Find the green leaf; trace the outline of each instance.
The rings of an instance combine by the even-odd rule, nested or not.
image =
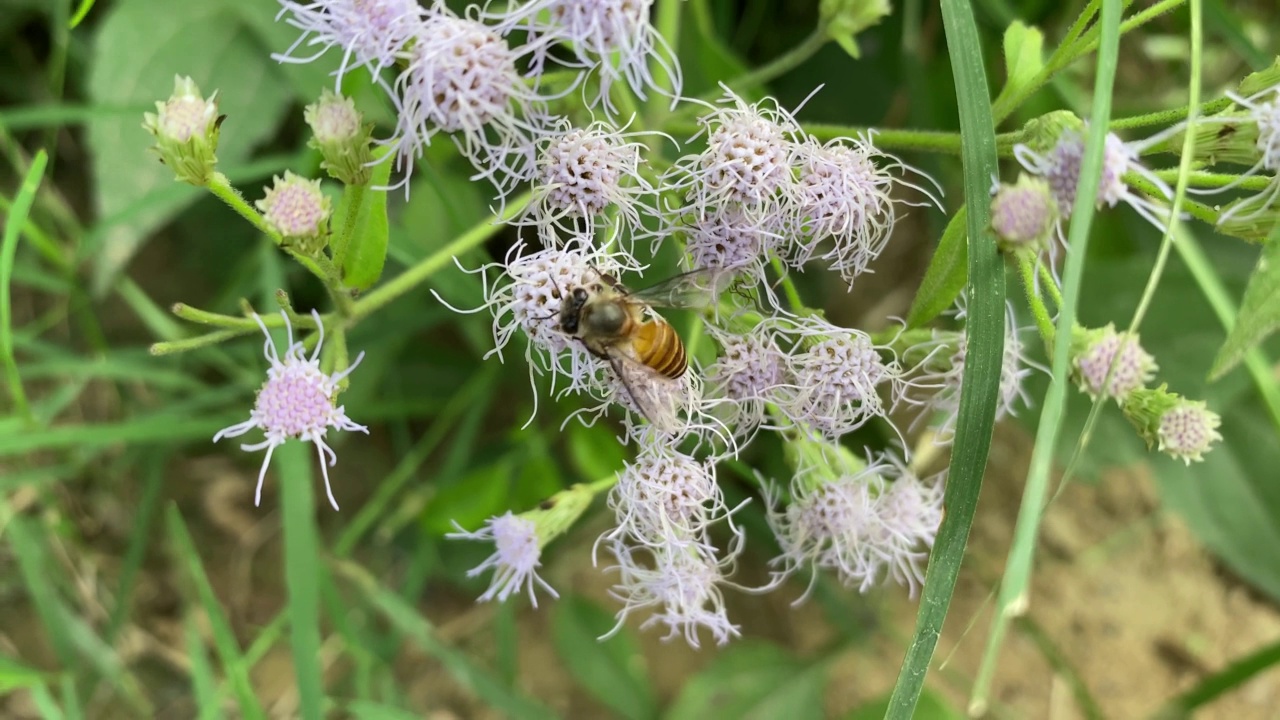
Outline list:
[[[1238,314],[1227,338],[1214,361],[1209,377],[1212,381],[1220,378],[1239,363],[1247,351],[1262,342],[1280,326],[1280,225],[1266,243],[1250,278]]]
[[[47,154],[41,149],[35,156],[10,209],[4,224],[3,239],[0,243],[0,361],[3,361],[9,393],[18,414],[28,421],[33,418],[21,381],[14,351],[14,332],[12,321],[11,289],[18,241],[41,182],[47,163]]]
[[[951,706],[937,694],[926,688],[922,693],[913,715],[913,720],[964,720],[965,715]],[[885,697],[862,706],[856,709],[845,716],[845,720],[879,720],[884,717],[889,706],[889,696]]]
[[[967,270],[968,254],[967,245],[966,208],[962,205],[949,222],[934,253],[908,315],[908,328],[919,328],[931,321],[953,304],[963,290],[967,281]]]
[[[998,168],[992,108],[985,71],[983,52],[971,6],[967,0],[942,0],[941,7],[946,41],[953,72],[961,132],[968,244],[968,299],[966,331],[967,350],[953,452],[947,476],[944,517],[931,552],[913,638],[900,669],[886,718],[905,720],[911,717],[925,682],[955,588],[980,491],[992,435],[1002,364],[1005,317],[1004,268],[990,230],[990,183]]]
[[[389,230],[387,211],[387,191],[383,189],[389,184],[392,161],[385,159],[386,149],[381,147],[375,155],[382,161],[374,167],[370,184],[364,187],[347,186],[332,219],[334,229],[345,234],[347,224],[352,228],[349,235],[340,239],[344,246],[335,252],[342,259],[343,281],[349,287],[364,290],[372,286],[381,276],[387,258]],[[354,220],[348,220],[348,213],[356,212]]]
[[[51,679],[48,674],[24,664],[18,660],[0,655],[0,695],[6,694],[16,689],[27,688],[42,684]]]
[[[1004,95],[1020,91],[1044,68],[1043,51],[1044,36],[1042,32],[1036,28],[1015,20],[1007,27],[1003,40],[1003,45],[1006,64],[1006,84],[1000,94]]]
[[[190,673],[192,681],[192,690],[196,705],[200,710],[198,720],[213,720],[221,716],[217,694],[217,680],[212,667],[194,615],[188,615],[183,622],[187,656],[190,662]]]
[[[615,627],[616,621],[613,616],[585,598],[570,595],[556,603],[553,624],[554,641],[560,658],[573,677],[598,700],[624,717],[634,720],[657,717],[657,705],[644,669],[644,657],[632,636],[625,629],[605,640],[599,639]]]
[[[588,426],[576,422],[570,424],[566,430],[570,460],[581,481],[589,482],[609,477],[623,468],[627,456],[625,446],[619,443],[614,433],[603,424]]]
[[[790,720],[823,719],[823,699],[826,682],[826,663],[807,665],[800,663],[779,647],[761,642],[744,641],[727,650],[706,669],[685,684],[666,716],[666,720],[696,720],[713,717],[738,718],[745,720],[769,720],[773,718],[786,718]]]
[[[242,163],[254,147],[272,136],[291,103],[290,92],[268,50],[256,41],[236,13],[222,0],[192,3],[176,13],[170,0],[123,0],[105,11],[88,64],[87,92],[94,102],[109,106],[144,104],[150,107],[172,94],[175,74],[190,75],[206,96],[218,90],[219,110],[228,117],[221,127],[218,151],[219,167]],[[175,185],[172,172],[147,151],[153,138],[141,128],[142,116],[102,116],[89,123],[88,136],[91,151],[96,214],[106,220],[128,212],[127,219],[110,224],[94,263],[94,288],[101,293],[152,231],[200,196],[197,188]]]

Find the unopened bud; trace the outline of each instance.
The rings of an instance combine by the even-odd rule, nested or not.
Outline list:
[[[321,165],[332,177],[347,185],[366,185],[371,179],[370,163],[374,162],[370,148],[372,125],[364,125],[362,116],[356,108],[352,99],[341,96],[326,88],[317,102],[307,106],[304,111],[304,117],[314,135],[309,144],[320,152],[323,158]]]
[[[189,77],[176,76],[174,92],[167,101],[156,103],[157,113],[145,113],[143,127],[157,139],[153,149],[159,156],[162,162],[173,170],[178,180],[198,186],[206,186],[215,169],[219,128],[222,118],[217,112],[216,91],[207,99],[201,96],[199,89]]]
[[[328,240],[328,221],[331,211],[331,201],[321,190],[320,181],[308,179],[286,171],[285,177],[274,177],[274,186],[266,190],[266,196],[255,204],[263,212],[265,221],[282,236],[285,244],[296,248],[304,255],[315,256],[323,250]]]
[[[1036,152],[1042,154],[1049,152],[1057,144],[1063,133],[1069,131],[1082,134],[1084,130],[1084,123],[1080,118],[1070,111],[1061,110],[1050,112],[1029,121],[1023,126],[1021,133],[1022,143]]]
[[[1201,461],[1203,454],[1222,438],[1217,429],[1222,421],[1217,414],[1208,410],[1204,402],[1187,400],[1163,386],[1156,389],[1139,389],[1130,394],[1122,404],[1123,412],[1149,446],[1157,446],[1158,450],[1189,465],[1191,461]]]
[[[820,0],[820,22],[830,38],[834,40],[852,57],[856,59],[860,57],[860,51],[856,42],[856,35],[877,24],[892,11],[888,0]]]
[[[1073,374],[1081,390],[1093,397],[1112,397],[1123,401],[1126,396],[1140,388],[1153,377],[1157,366],[1154,358],[1141,347],[1137,335],[1126,332],[1117,332],[1112,324],[1108,324],[1105,328],[1089,330],[1077,327],[1073,333],[1072,348],[1072,366]]]
[[[1058,207],[1046,180],[1023,173],[1014,185],[999,184],[991,204],[991,224],[1001,250],[1011,254],[1026,251],[1036,254],[1046,247],[1058,218]]]

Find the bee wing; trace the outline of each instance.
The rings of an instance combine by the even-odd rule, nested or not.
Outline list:
[[[711,305],[728,283],[725,275],[705,268],[700,268],[677,275],[647,287],[629,292],[629,297],[654,307],[679,308],[703,308]]]
[[[662,375],[616,347],[610,347],[607,352],[607,358],[620,386],[619,390],[629,402],[630,406],[652,424],[664,430],[669,430],[676,417],[675,401],[680,391],[670,385],[678,382]]]

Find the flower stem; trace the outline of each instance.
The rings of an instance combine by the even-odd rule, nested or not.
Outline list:
[[[1018,264],[1029,306],[1031,310],[1038,330],[1041,335],[1046,347],[1052,347],[1055,330],[1052,317],[1045,305],[1036,284],[1036,265],[1042,265],[1033,256],[1027,253],[1019,255]]]
[[[773,256],[771,259],[772,268],[779,274],[780,282],[793,312],[799,313],[805,309],[805,306],[783,263],[777,256]]]
[[[1186,119],[1187,112],[1185,108],[1174,109],[1150,113],[1113,120],[1109,127],[1113,130],[1121,130],[1156,125],[1170,125]],[[1198,114],[1203,116],[1214,114],[1229,107],[1232,103],[1231,99],[1226,97],[1203,103],[1200,107]]]
[[[150,354],[158,356],[193,350],[217,344],[248,333],[252,328],[238,328],[217,331],[196,337],[173,341],[155,342],[149,349]]]
[[[1212,208],[1205,204],[1185,199],[1183,206],[1190,215],[1195,218],[1216,226],[1220,213]],[[1153,198],[1164,198],[1162,191],[1149,181],[1134,172],[1124,173],[1123,179],[1124,183],[1131,187],[1139,190]]]
[[[282,245],[282,238],[265,220],[261,214],[246,201],[240,193],[230,182],[224,174],[215,171],[212,175],[208,186],[209,190],[238,214],[247,220],[256,228],[271,238],[274,244],[278,246]]]
[[[1199,172],[1189,172],[1188,177],[1191,185],[1204,188],[1220,188],[1228,185],[1245,190],[1264,190],[1274,181],[1270,176],[1257,176],[1246,178],[1234,174]],[[1173,168],[1154,171],[1154,174],[1162,180],[1176,182],[1180,174],[1179,168]]]
[[[788,51],[775,58],[768,63],[724,83],[738,93],[764,84],[794,69],[810,58],[829,42],[830,37],[825,26],[820,23],[810,35]],[[704,94],[701,99],[709,101],[715,100],[719,95],[718,89]]]
[[[531,194],[526,192],[509,203],[507,207],[508,218],[502,219],[488,219],[478,224],[435,253],[422,260],[391,280],[370,292],[354,303],[348,317],[353,324],[413,289],[451,262],[458,255],[479,246],[503,228],[502,222],[519,214],[531,201]]]

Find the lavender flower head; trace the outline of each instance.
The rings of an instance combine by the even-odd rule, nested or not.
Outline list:
[[[891,402],[896,402],[903,392],[902,369],[888,347],[877,346],[869,335],[859,330],[837,327],[815,316],[795,321],[788,330],[797,342],[790,359],[798,393],[779,408],[796,424],[805,426],[832,440],[857,429],[873,417],[886,415],[886,404],[879,391],[886,386]]]
[[[941,194],[941,188],[923,172],[874,147],[872,135],[858,138],[841,138],[822,145],[812,138],[796,146],[795,153],[798,165],[797,196],[790,223],[797,240],[787,254],[789,263],[798,268],[815,258],[825,261],[849,284],[885,249],[897,219],[899,205],[942,205],[934,193]],[[924,202],[894,198],[895,185],[902,185],[923,195]],[[828,239],[833,240],[830,248],[820,252],[819,244]],[[922,178],[928,185],[905,179],[911,176]]]
[[[649,22],[653,0],[534,0],[489,17],[498,21],[497,27],[505,33],[514,30],[527,32],[535,48],[530,64],[536,74],[543,74],[552,47],[565,49],[572,57],[554,56],[554,61],[569,67],[583,69],[595,77],[597,85],[594,95],[587,96],[588,107],[601,106],[611,115],[616,112],[609,94],[614,82],[624,81],[639,98],[646,99],[646,90],[651,89],[674,100],[680,96],[682,77],[679,62],[662,37]],[[655,77],[650,66],[659,68],[661,77]]]
[[[617,515],[618,525],[609,537],[627,537],[642,544],[652,546],[704,544],[708,527],[728,516],[721,490],[716,481],[714,464],[704,461],[700,462],[665,445],[654,444],[643,448],[637,458],[628,464],[618,475],[618,481],[609,494],[609,505]]]
[[[934,330],[932,338],[906,351],[906,356],[921,359],[912,366],[911,376],[905,384],[903,399],[909,404],[920,408],[922,412],[918,419],[925,419],[931,423],[936,444],[949,445],[954,438],[967,353],[967,335],[962,331],[948,331]],[[1005,327],[999,392],[995,417],[996,422],[1016,414],[1018,407],[1031,404],[1024,382],[1036,369],[1047,373],[1046,369],[1031,360],[1023,342],[1025,328],[1020,327],[1012,303],[1006,304]],[[957,320],[965,316],[964,300],[952,314]]]
[[[1165,140],[1168,131],[1136,143],[1126,143],[1113,133],[1106,134],[1101,176],[1096,199],[1097,207],[1114,207],[1121,202],[1126,203],[1154,226],[1163,231],[1167,225],[1169,210],[1167,206],[1129,188],[1122,178],[1126,172],[1135,172],[1156,187],[1166,199],[1172,198],[1173,192],[1166,183],[1139,162],[1141,152]],[[1085,138],[1078,131],[1068,128],[1062,131],[1053,147],[1042,156],[1023,143],[1014,147],[1015,156],[1027,171],[1048,180],[1051,193],[1057,202],[1061,220],[1068,220],[1075,202],[1084,153]]]
[[[814,572],[808,590],[796,601],[801,603],[812,589],[817,570],[833,570],[842,584],[865,592],[886,577],[909,587],[913,597],[923,582],[923,567],[942,515],[942,484],[920,481],[896,459],[886,454],[866,462],[858,461],[841,448],[828,448],[826,452],[842,455],[833,464],[809,459],[800,462],[790,488],[791,501],[780,510],[777,487],[770,490],[768,520],[783,550],[773,562],[781,579],[805,568]]]
[[[287,348],[283,355],[278,354],[269,332],[259,316],[253,315],[266,336],[264,355],[270,363],[266,381],[260,390],[248,420],[221,430],[213,438],[214,443],[225,437],[238,437],[255,428],[262,429],[266,437],[262,442],[242,445],[240,449],[251,452],[266,448],[267,452],[261,467],[255,492],[255,506],[259,505],[265,475],[274,449],[291,437],[313,443],[320,458],[327,496],[334,509],[339,510],[330,485],[327,467],[336,464],[336,454],[324,440],[329,429],[369,433],[367,427],[354,423],[345,414],[343,406],[334,406],[340,382],[358,366],[364,356],[363,351],[348,368],[329,376],[320,370],[319,360],[323,339],[323,325],[318,313],[313,310],[311,315],[315,321],[319,335],[315,349],[308,358],[302,341],[295,342],[287,314],[282,311],[288,334]]]
[[[671,172],[665,186],[684,194],[693,212],[700,217],[714,209],[736,205],[753,218],[765,219],[791,204],[796,192],[792,169],[795,138],[802,134],[797,121],[774,101],[769,105],[764,101],[751,105],[727,90],[724,101],[698,120],[706,133],[707,147],[702,153],[681,158]]]
[[[608,569],[618,571],[619,577],[609,594],[624,605],[618,614],[618,624],[610,634],[617,631],[628,616],[639,610],[652,609],[653,613],[640,626],[642,630],[658,625],[668,629],[663,641],[682,636],[692,648],[700,647],[700,630],[707,630],[719,646],[740,634],[739,627],[728,620],[722,588],[742,548],[744,536],[741,530],[735,530],[734,540],[722,558],[697,546],[679,546],[631,547],[616,541],[609,546],[619,564]]]
[[[561,234],[590,236],[597,230],[612,225],[620,246],[629,253],[633,236],[642,226],[642,217],[654,214],[651,204],[656,192],[640,173],[642,143],[635,141],[618,129],[602,122],[596,122],[584,128],[572,127],[565,120],[556,132],[542,139],[537,150],[537,167],[533,183],[534,197],[529,209],[515,224],[535,226],[544,245],[556,245],[562,242]],[[626,265],[637,269],[640,264],[633,260]],[[613,217],[606,213],[614,210]]]
[[[483,527],[473,532],[467,532],[455,523],[458,532],[447,534],[447,538],[493,542],[496,551],[479,565],[468,571],[467,577],[474,577],[492,569],[494,574],[489,586],[477,600],[482,603],[495,599],[502,603],[522,589],[527,591],[532,607],[537,607],[536,588],[540,587],[554,598],[559,597],[555,589],[538,575],[537,570],[540,566],[541,548],[537,523],[533,520],[508,512],[503,515],[489,518]]]
[[[495,30],[477,21],[456,17],[440,6],[424,21],[401,63],[403,69],[395,81],[392,98],[397,109],[397,133],[387,141],[396,154],[397,167],[404,169],[407,179],[414,163],[439,131],[451,135],[463,156],[469,159],[477,171],[474,179],[488,179],[503,198],[532,171],[533,138],[544,132],[546,120],[539,95],[526,85],[515,65],[519,56]]]
[[[367,68],[376,81],[382,69],[391,67],[400,56],[406,45],[420,33],[425,10],[414,0],[317,0],[307,3],[290,0],[280,0],[281,8],[276,18],[289,14],[286,23],[303,32],[284,53],[271,55],[278,62],[310,63],[335,46],[342,49],[343,59],[336,73],[335,90],[339,89],[346,73],[354,66]],[[304,47],[320,46],[310,56],[295,56],[295,52]]]

